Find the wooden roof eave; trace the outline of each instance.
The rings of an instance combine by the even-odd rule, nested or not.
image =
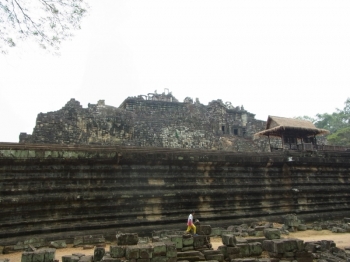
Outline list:
[[[323,135],[331,133],[327,130],[323,129],[306,128],[296,127],[283,126],[279,126],[273,128],[262,131],[255,134],[254,137],[264,136],[275,137],[281,137],[283,133],[284,134],[289,133],[293,133],[295,137],[299,137]]]

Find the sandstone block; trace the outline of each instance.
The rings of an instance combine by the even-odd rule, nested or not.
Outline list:
[[[102,261],[111,262],[121,262],[123,261],[119,258],[115,258],[108,256],[104,256],[102,259]]]
[[[177,260],[187,260],[191,262],[192,261],[205,261],[205,257],[201,252],[197,251],[188,251],[186,252],[178,252],[177,255]]]
[[[169,235],[168,237],[170,238],[171,242],[173,242],[175,245],[177,249],[181,249],[183,246],[183,240],[182,235]]]
[[[138,234],[134,233],[118,233],[117,235],[116,233],[117,245],[137,245],[139,239],[138,238]]]
[[[264,240],[263,243],[263,249],[266,251],[273,253],[283,253],[285,252],[284,248],[284,244],[283,240]]]
[[[83,236],[83,243],[86,244],[91,244],[104,243],[105,241],[105,237],[104,239],[103,235],[85,235],[87,236]]]
[[[208,261],[212,260],[222,262],[224,261],[224,255],[222,254],[210,254],[212,255],[207,255],[206,254],[205,259]]]
[[[206,242],[206,238],[207,237],[203,236],[198,235],[200,236],[195,236],[193,239],[193,245],[194,249],[200,248],[204,246],[205,245],[207,241]]]
[[[139,257],[139,248],[136,246],[127,246],[126,249],[125,257],[128,259],[138,259]]]
[[[71,262],[76,262],[80,261],[80,259],[82,256],[81,257],[73,256],[75,255],[71,256]],[[91,259],[91,261],[92,261],[92,260]]]
[[[45,262],[45,250],[40,249],[42,250],[37,250],[33,252],[32,262]]]
[[[307,226],[304,224],[300,224],[298,227],[298,231],[306,231],[307,230]]]
[[[21,256],[21,262],[32,262],[33,252],[23,252]]]
[[[56,249],[54,248],[46,248],[44,249],[43,249],[45,253],[44,257],[44,261],[47,262],[51,262],[55,260],[55,255]]]
[[[189,246],[193,246],[194,240],[191,236],[190,238],[183,238],[183,245],[184,247]]]
[[[86,256],[85,255],[80,257],[79,262],[92,262],[93,260],[93,256],[90,255]]]
[[[231,262],[257,262],[257,259],[255,258],[239,258],[235,259],[232,259]],[[258,261],[260,262],[260,260]],[[270,262],[269,260],[268,262]]]
[[[84,241],[83,236],[78,236],[74,237],[73,245],[75,246],[79,246],[84,244]]]
[[[188,247],[183,247],[181,250],[181,252],[189,251],[194,250],[194,247],[192,246],[186,246]]]
[[[72,255],[65,255],[61,257],[62,261],[63,262],[72,262],[72,260],[73,262],[72,257],[76,257],[78,259],[73,261],[78,261],[79,259],[80,258]]]
[[[101,261],[105,254],[105,249],[102,247],[95,247],[94,251],[94,255],[93,259],[94,261],[95,262]]]
[[[66,241],[64,240],[54,240],[56,241],[51,241],[50,243],[50,247],[58,249],[62,248],[66,248],[67,246]]]
[[[167,245],[166,257],[170,258],[177,257],[177,250],[175,244],[168,244],[167,242],[166,247]]]
[[[137,262],[149,262],[152,260],[149,258],[141,258],[137,259]]]
[[[113,258],[120,258],[125,256],[125,247],[114,245],[110,245],[110,256]]]
[[[201,234],[206,235],[211,235],[211,226],[209,225],[202,225],[201,223],[200,227],[200,231],[198,231],[198,234],[203,235]]]
[[[235,245],[237,241],[236,242],[236,237],[234,235],[230,234],[225,234],[223,235],[222,236],[222,243],[227,246],[233,246]]]
[[[214,236],[221,236],[223,230],[224,230],[226,229],[219,227],[215,227],[217,228],[211,228],[211,234],[209,235]]]
[[[156,257],[151,258],[151,260],[149,261],[154,262],[167,262],[168,260],[168,258],[163,256],[160,256]]]
[[[142,259],[149,259],[153,257],[153,247],[151,245],[147,244],[140,244],[138,245],[139,249],[139,258]]]
[[[250,255],[250,245],[247,243],[242,243],[235,245],[240,249],[240,253],[241,257],[249,257]]]
[[[254,243],[249,243],[250,255],[253,256],[260,256],[262,254],[263,250],[262,248],[262,244],[258,242],[252,242]]]
[[[264,234],[265,238],[270,240],[275,239],[280,239],[280,230],[275,228],[265,228],[264,230]]]
[[[166,249],[166,244],[162,242],[155,242],[157,243],[152,243],[153,249],[153,256],[164,256],[166,255],[167,247]]]

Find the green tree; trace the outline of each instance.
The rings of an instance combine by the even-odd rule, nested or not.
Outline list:
[[[336,112],[335,112],[331,114],[326,113],[322,114],[317,114],[317,119],[315,123],[315,126],[319,128],[323,128],[328,130],[332,133],[334,133],[343,128],[345,128],[349,126],[350,120],[350,98],[348,98],[345,102],[345,104],[344,109],[340,110],[341,109],[336,109]]]
[[[327,141],[328,139],[329,144],[334,145],[346,146],[350,146],[350,97],[345,101],[345,105],[342,110],[338,109],[331,114],[326,113],[322,114],[317,114],[315,123],[314,121],[316,127],[325,129],[330,130],[331,134],[327,136]]]
[[[329,135],[327,137],[328,142],[333,145],[346,146],[350,146],[350,127],[346,127],[338,130],[336,132]]]
[[[18,41],[23,40],[31,39],[38,43],[42,48],[56,52],[59,48],[61,41],[71,38],[73,30],[80,29],[81,20],[85,15],[89,5],[83,0],[0,0],[0,52],[7,53],[10,47],[15,47]]]
[[[325,113],[316,115],[316,119],[308,116],[297,117],[297,119],[307,120],[313,122],[317,128],[328,129],[331,133],[326,137],[330,145],[350,146],[350,98],[347,98],[344,104],[345,104],[344,108],[340,109],[336,108],[336,111],[331,114]]]

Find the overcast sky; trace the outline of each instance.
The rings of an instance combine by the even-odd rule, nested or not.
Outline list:
[[[73,40],[63,43],[60,57],[48,54],[29,42],[20,44],[7,55],[0,55],[0,142],[17,142],[20,132],[32,133],[38,113],[60,110],[72,97],[79,101],[83,107],[102,99],[109,105],[118,107],[127,96],[145,95],[156,91],[161,94],[167,87],[178,100],[183,101],[185,97],[199,98],[200,102],[206,105],[213,100],[220,99],[231,102],[235,106],[243,106],[248,111],[255,114],[257,119],[266,120],[269,115],[291,117],[306,115],[314,116],[318,113],[332,113],[337,108],[342,108],[349,95],[350,79],[350,1],[307,1],[281,1],[252,1],[158,0],[125,1],[113,0],[90,0],[90,15],[84,19],[81,30],[76,32]]]

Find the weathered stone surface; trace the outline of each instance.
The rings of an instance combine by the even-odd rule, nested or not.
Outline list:
[[[304,249],[303,240],[295,239],[276,239],[274,240],[265,240],[263,243],[263,249],[269,252],[281,254],[287,252],[301,251]]]
[[[111,262],[121,262],[123,261],[119,258],[115,258],[108,256],[105,255],[102,259],[102,261]]]
[[[21,262],[32,262],[33,252],[22,252],[21,258]]]
[[[301,222],[300,221],[295,214],[289,214],[285,216],[284,217],[284,223],[286,226],[293,227],[298,227]]]
[[[162,242],[158,242],[156,243],[152,243],[153,251],[153,256],[166,256],[167,248],[166,244]]]
[[[93,260],[93,256],[88,255],[84,256],[86,255],[83,256],[79,258],[79,262],[92,262]]]
[[[105,249],[102,247],[95,247],[94,251],[94,255],[93,260],[94,262],[101,261],[103,257],[105,254]]]
[[[73,241],[74,246],[79,246],[84,244],[84,240],[83,236],[76,236],[74,239],[74,243]]]
[[[265,228],[264,231],[264,236],[267,237],[265,238],[270,240],[275,239],[280,239],[281,237],[280,231],[279,229],[269,228]]]
[[[204,236],[198,235],[199,236],[195,236],[193,239],[193,245],[194,249],[197,249],[202,247],[206,245],[207,244],[207,240],[206,236]]]
[[[234,235],[230,235],[226,234],[221,236],[222,238],[222,243],[227,246],[235,246],[235,245],[237,241],[236,242],[236,237]]]
[[[249,243],[249,248],[250,252],[249,250],[251,256],[259,256],[261,255],[263,251],[262,246],[262,244],[258,242]]]
[[[219,250],[205,250],[201,252],[204,254],[204,255],[207,261],[214,260],[221,262],[224,261],[224,254]]]
[[[50,247],[57,249],[66,248],[67,246],[66,241],[64,240],[54,240],[56,241],[51,241],[50,243]]]
[[[129,233],[133,227],[141,233],[151,232],[155,229],[173,228],[183,222],[184,229],[189,210],[184,209],[190,204],[206,211],[202,214],[221,225],[229,225],[233,220],[242,222],[244,215],[236,210],[242,210],[255,220],[266,215],[266,210],[275,210],[279,219],[284,212],[299,211],[303,219],[324,218],[328,216],[345,216],[349,212],[334,201],[341,196],[345,201],[350,200],[348,184],[339,182],[347,180],[345,175],[350,169],[349,153],[328,153],[326,158],[316,153],[309,155],[305,153],[291,152],[260,154],[253,154],[190,150],[185,152],[173,149],[148,149],[144,152],[139,148],[135,149],[100,147],[74,147],[52,146],[43,148],[31,145],[1,144],[0,153],[8,156],[0,155],[0,191],[2,207],[0,213],[0,245],[5,246],[15,245],[18,241],[22,242],[35,232],[40,232],[51,241],[57,239],[71,239],[89,231],[90,235],[109,234],[111,241],[115,240],[115,231],[122,229]],[[297,181],[303,187],[296,200],[290,188],[290,181]],[[293,155],[293,167],[285,160],[288,155]],[[266,161],[271,158],[275,165],[266,169]],[[22,153],[32,157],[30,151],[35,153],[33,157],[19,158]],[[69,152],[74,152],[79,158],[69,158]],[[12,215],[12,222],[8,223],[7,213]],[[45,158],[46,151],[51,151],[51,157]],[[119,161],[116,151],[120,154]],[[271,219],[277,218],[271,214]],[[178,160],[181,155],[184,159]]]
[[[46,248],[44,249],[45,251],[44,261],[46,262],[53,262],[55,259],[55,255],[56,249],[54,248]]]
[[[171,241],[172,242],[174,243],[177,249],[181,249],[183,246],[183,240],[182,235],[170,235],[168,236]]]
[[[197,251],[189,251],[185,252],[178,252],[177,255],[177,260],[181,260],[196,261],[205,261],[205,257],[201,252]]]
[[[138,234],[136,233],[117,233],[116,235],[117,245],[134,245],[138,244]]]
[[[45,253],[46,253],[45,249],[40,249],[35,251],[34,250],[32,258],[32,262],[48,262],[46,261],[45,260]]]
[[[224,228],[218,227],[214,227],[216,228],[211,228],[211,234],[209,235],[214,236],[221,236],[223,230],[225,230]]]
[[[166,253],[166,257],[171,258],[177,257],[177,250],[175,244],[170,244],[166,243],[167,249]]]
[[[204,235],[211,235],[211,230],[212,230],[210,225],[205,225],[201,224],[197,231],[199,233],[197,234]]]
[[[137,246],[127,246],[126,249],[125,257],[128,259],[136,259],[140,258],[139,253],[139,247]]]
[[[183,245],[184,247],[189,246],[193,246],[194,241],[192,237],[188,238],[183,238]]]
[[[121,258],[125,256],[125,248],[121,246],[115,245],[110,245],[110,256],[113,258]]]
[[[83,240],[84,244],[97,244],[104,243],[105,241],[105,239],[103,235],[85,235],[87,236],[83,236]]]
[[[149,259],[153,257],[153,253],[154,251],[153,247],[149,244],[138,244],[139,250],[139,257],[142,259]]]
[[[149,261],[154,262],[169,262],[169,258],[167,257],[162,256],[159,256],[155,257],[151,258],[151,260]]]

